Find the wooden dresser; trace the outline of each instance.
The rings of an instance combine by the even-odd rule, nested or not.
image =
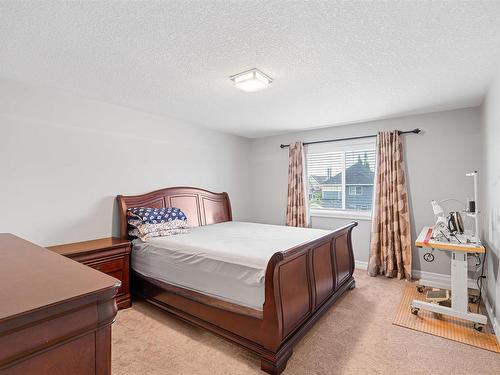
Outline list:
[[[111,371],[111,327],[117,312],[115,296],[120,286],[119,280],[85,266],[10,234],[0,234],[0,375],[36,374],[41,375],[109,375]]]
[[[128,308],[131,304],[131,298],[129,284],[129,272],[131,245],[130,241],[113,237],[105,238],[81,242],[48,247],[48,249],[105,273],[120,280],[122,284],[116,297],[118,309]]]

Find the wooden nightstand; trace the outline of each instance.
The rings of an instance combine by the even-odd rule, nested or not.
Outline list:
[[[118,291],[116,298],[117,305],[119,309],[128,308],[131,304],[131,300],[129,284],[129,272],[131,245],[130,241],[112,237],[81,242],[48,247],[48,249],[107,274],[120,280],[122,284]]]

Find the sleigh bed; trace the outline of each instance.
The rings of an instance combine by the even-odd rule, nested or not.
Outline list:
[[[243,305],[159,280],[131,270],[131,285],[133,293],[148,302],[190,323],[209,330],[258,354],[261,359],[261,369],[271,374],[279,374],[283,371],[295,345],[327,310],[346,290],[354,288],[355,282],[353,277],[354,263],[351,239],[352,229],[358,224],[354,222],[305,243],[275,252],[268,260],[263,281],[263,306],[259,308]],[[186,214],[189,226],[193,228],[222,223],[232,222],[232,212],[228,193],[215,193],[196,188],[184,187],[174,187],[134,196],[118,196],[120,215],[120,229],[122,238],[128,238],[127,209],[137,207],[178,207]]]

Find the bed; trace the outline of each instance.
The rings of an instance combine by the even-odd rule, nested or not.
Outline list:
[[[120,230],[122,238],[128,238],[127,209],[137,207],[178,207],[186,214],[191,233],[168,237],[151,239],[145,243],[135,239],[132,254],[131,288],[134,295],[188,322],[217,334],[258,354],[261,359],[261,370],[271,374],[279,374],[283,371],[296,343],[343,293],[356,285],[353,276],[354,264],[351,237],[355,222],[332,231],[327,231],[233,222],[230,201],[227,193],[215,193],[193,187],[174,187],[134,196],[118,196],[120,216]],[[210,280],[212,274],[226,274],[227,280]]]

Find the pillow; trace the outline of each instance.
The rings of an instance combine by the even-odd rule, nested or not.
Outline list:
[[[175,220],[157,224],[144,223],[137,226],[139,227],[130,232],[134,232],[134,235],[144,241],[150,238],[155,237],[159,237],[175,235],[188,233],[187,224],[184,220],[175,219]]]
[[[127,218],[128,224],[133,228],[129,231],[129,235],[133,237],[138,237],[144,240],[151,237],[166,236],[183,233],[187,233],[187,218],[183,211],[178,208],[173,207],[159,208],[137,207],[135,208],[127,209]]]
[[[183,211],[178,208],[173,207],[161,208],[156,208],[138,207],[136,208],[131,208],[127,210],[128,223],[136,228],[138,225],[143,223],[156,224],[164,223],[169,221],[178,220],[182,220],[186,222],[187,218]]]

